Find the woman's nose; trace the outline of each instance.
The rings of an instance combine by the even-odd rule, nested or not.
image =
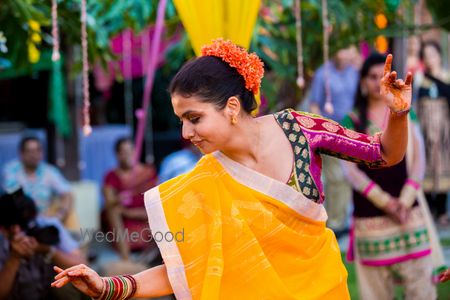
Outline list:
[[[192,127],[193,126],[191,126],[187,124],[183,124],[182,127],[182,135],[184,139],[190,140],[194,135],[194,131]]]

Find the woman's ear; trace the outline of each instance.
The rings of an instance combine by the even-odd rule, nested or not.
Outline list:
[[[239,100],[236,96],[231,96],[227,101],[227,103],[224,109],[225,111],[226,116],[230,118],[231,119],[236,119],[240,113],[241,109],[241,104]]]

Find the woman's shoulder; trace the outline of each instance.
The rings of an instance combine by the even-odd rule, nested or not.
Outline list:
[[[278,118],[290,120],[294,120],[299,117],[305,117],[313,119],[319,119],[334,122],[336,121],[330,120],[320,115],[309,112],[295,110],[291,108],[287,108],[285,109],[275,113],[274,114],[275,117]]]

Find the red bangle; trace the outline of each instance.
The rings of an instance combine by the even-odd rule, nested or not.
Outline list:
[[[406,185],[410,185],[411,186],[417,190],[420,188],[420,184],[417,182],[411,179],[407,179],[405,183]]]
[[[405,109],[407,110],[397,111],[392,111],[391,109],[391,113],[397,117],[398,117],[406,115],[410,112],[410,109]]]
[[[133,297],[137,290],[137,283],[135,278],[131,275],[124,275],[124,277],[128,279],[129,280],[130,280],[132,286],[132,290],[129,296],[131,298]]]
[[[376,182],[371,181],[366,187],[363,192],[362,194],[366,199],[368,194],[373,188],[374,188],[376,184],[374,183]]]
[[[133,276],[129,275],[119,276],[107,277],[102,278],[104,285],[103,290],[101,294],[98,298],[92,298],[98,300],[124,300],[132,298],[136,292],[137,288],[137,284],[136,280]],[[129,286],[128,280],[132,284]]]

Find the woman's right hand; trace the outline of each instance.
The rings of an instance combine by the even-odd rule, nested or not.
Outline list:
[[[102,279],[96,272],[85,265],[81,264],[66,269],[66,271],[56,266],[55,265],[54,270],[58,273],[55,277],[55,281],[50,285],[53,287],[59,288],[65,285],[70,282],[79,290],[88,296],[95,298],[100,297],[103,291],[104,283]]]
[[[400,112],[409,111],[411,105],[412,93],[412,76],[411,71],[407,73],[405,81],[401,79],[397,79],[397,75],[396,71],[391,71],[392,62],[393,58],[392,54],[389,54],[386,59],[384,69],[384,74],[381,80],[381,88],[380,93],[385,99],[387,105],[391,110],[391,111],[399,113]]]

